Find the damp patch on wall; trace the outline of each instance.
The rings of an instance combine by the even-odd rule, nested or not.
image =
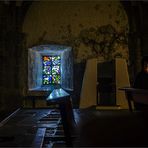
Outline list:
[[[35,45],[48,44],[61,44],[73,47],[74,58],[74,62],[79,63],[91,58],[96,58],[103,61],[110,61],[116,57],[120,57],[125,58],[128,62],[129,58],[128,47],[127,41],[128,43],[128,35],[129,27],[127,15],[122,5],[119,0],[114,1],[61,1],[55,2],[57,1],[43,2],[33,2],[26,15],[23,26],[23,32],[27,34],[27,39],[26,44],[27,47],[31,47]]]

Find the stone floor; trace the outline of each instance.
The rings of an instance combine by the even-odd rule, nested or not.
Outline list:
[[[148,132],[148,112],[134,112],[132,113],[127,110],[96,110],[92,108],[87,109],[82,109],[84,110],[75,109],[74,112],[76,124],[75,135],[73,135],[73,145],[76,147],[106,147],[110,146],[114,147],[119,146],[131,147],[131,146],[135,147],[139,147],[144,146],[148,147],[148,142],[147,138]],[[11,116],[9,120],[3,120],[0,124],[0,147],[41,147],[39,146],[46,147],[65,147],[65,140],[59,112],[57,109],[21,109]],[[39,135],[40,138],[36,137]]]
[[[80,141],[79,146],[88,147],[96,146],[97,147],[110,147],[108,146],[115,147],[141,147],[143,146],[148,147],[148,142],[147,138],[148,132],[148,113],[144,112],[134,112],[132,113],[127,110],[102,111],[86,110],[80,115],[81,120],[79,123],[79,132],[80,136],[79,143]]]

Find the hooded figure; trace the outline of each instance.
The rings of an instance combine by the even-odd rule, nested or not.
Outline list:
[[[148,89],[148,56],[144,56],[142,59],[141,63],[142,67],[141,71],[138,73],[136,77],[134,82],[134,86],[133,86],[134,88],[143,89]],[[134,103],[135,109],[138,110],[143,110],[148,109],[148,105],[147,105],[140,103]]]

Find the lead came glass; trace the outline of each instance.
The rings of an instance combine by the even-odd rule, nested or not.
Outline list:
[[[42,71],[43,75],[42,83],[43,85],[56,84],[60,84],[61,76],[60,65],[61,67],[61,60],[60,56],[43,56],[42,59],[43,67]]]

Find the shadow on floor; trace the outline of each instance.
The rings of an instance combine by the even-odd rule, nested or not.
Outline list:
[[[79,146],[88,147],[113,146],[111,147],[118,146],[139,146],[148,146],[148,142],[147,138],[148,132],[148,113],[144,112],[134,112],[132,113],[127,110],[111,111],[98,111],[87,109],[89,110],[85,110],[81,111],[78,126],[78,130],[80,137],[79,142]]]

